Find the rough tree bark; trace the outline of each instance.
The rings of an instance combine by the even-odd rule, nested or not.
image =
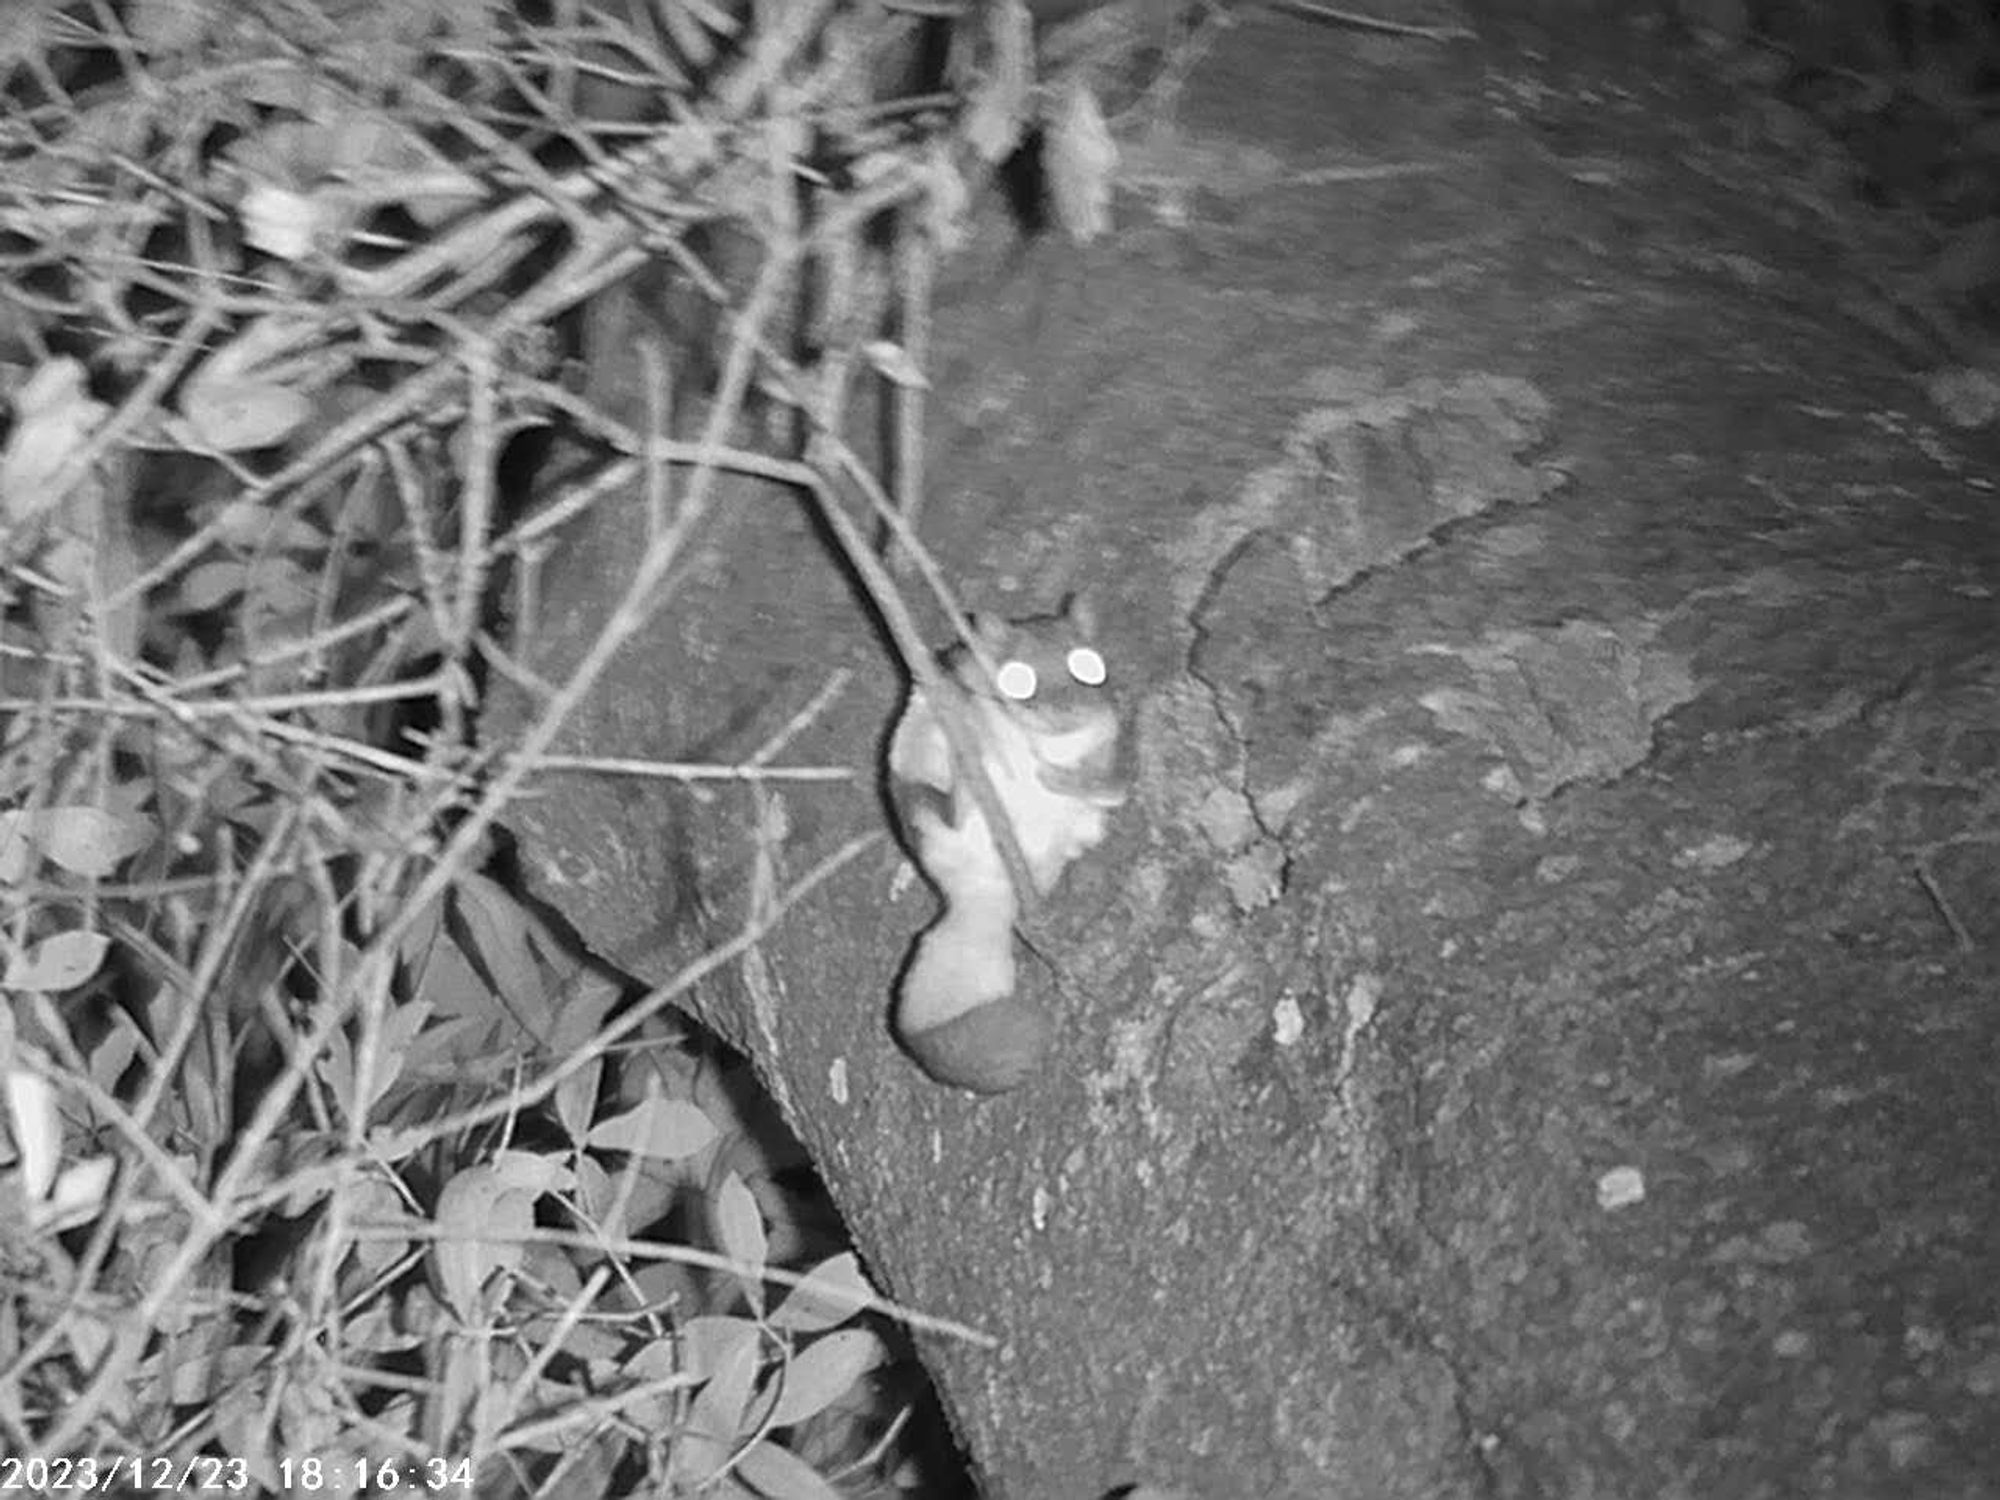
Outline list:
[[[941,309],[927,534],[980,605],[1026,612],[1091,587],[1141,732],[1140,798],[1036,921],[1026,973],[1059,1017],[1047,1076],[983,1104],[935,1088],[897,1053],[884,1028],[891,976],[931,906],[886,839],[696,1001],[767,1076],[892,1294],[999,1335],[999,1353],[940,1342],[926,1350],[993,1496],[1086,1497],[1138,1478],[1197,1496],[1696,1495],[1808,1471],[1852,1492],[2000,1470],[1973,1388],[1862,1317],[1869,1282],[1908,1274],[1990,1333],[2000,1315],[1973,1267],[1994,1221],[1991,1100],[1870,997],[1918,1005],[1955,1049],[1991,1048],[1995,1022],[1969,1002],[1994,938],[1993,804],[1914,794],[1917,758],[1975,789],[1992,772],[1952,725],[1999,734],[1993,503],[1967,489],[1967,442],[1932,429],[1903,346],[1855,319],[1834,258],[1744,192],[1785,166],[1731,132],[1738,103],[1657,52],[1635,67],[1490,40],[1450,51],[1270,18],[1242,24],[1198,73],[1108,244],[975,250]],[[573,729],[571,749],[672,758],[746,751],[844,667],[855,679],[793,754],[856,767],[855,784],[693,808],[671,792],[568,781],[523,806],[516,828],[534,885],[610,961],[653,980],[742,921],[759,815],[785,878],[883,816],[873,772],[901,682],[795,501],[743,486],[653,628]],[[549,564],[535,666],[559,674],[633,550],[637,503],[599,516]],[[1960,1208],[1890,1237],[1882,1225],[1947,1187]],[[594,350],[598,382],[633,385],[627,349]],[[1908,865],[1912,849],[1964,941],[1953,944]]]

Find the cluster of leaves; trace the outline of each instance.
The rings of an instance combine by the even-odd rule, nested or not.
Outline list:
[[[0,41],[0,372],[7,400],[0,444],[0,1186],[0,1447],[17,1453],[224,1456],[269,1492],[303,1483],[283,1462],[466,1461],[448,1474],[486,1493],[831,1493],[829,1422],[853,1430],[887,1359],[860,1272],[771,1187],[778,1163],[686,1053],[658,1043],[665,1007],[862,847],[858,841],[770,900],[740,935],[636,1003],[580,969],[487,870],[491,832],[614,651],[636,631],[704,521],[718,470],[789,478],[830,506],[830,473],[886,514],[885,489],[833,440],[851,367],[921,387],[921,351],[877,340],[873,320],[831,321],[810,364],[771,325],[813,268],[844,268],[821,307],[867,306],[857,247],[886,210],[949,243],[965,204],[956,155],[1004,153],[1039,110],[1069,123],[1066,221],[1084,233],[1104,214],[1109,147],[1086,93],[1037,94],[1025,10],[987,6],[962,110],[882,102],[878,63],[925,20],[880,0],[384,3],[367,0],[85,0],[23,8]],[[663,258],[717,307],[729,350],[700,440],[632,430],[578,398],[551,330],[594,293]],[[561,685],[536,682],[492,629],[494,578],[530,563],[577,513],[644,489],[651,539],[591,656]],[[510,511],[497,480],[510,441],[549,424],[588,432],[612,457],[539,511]],[[790,461],[732,447],[752,382],[813,418],[818,448]],[[516,744],[481,742],[480,686],[498,673],[531,689],[544,708]],[[721,222],[758,248],[754,275],[732,277],[701,259],[699,229]],[[673,768],[679,777],[827,779],[834,768],[774,766],[775,744],[743,766]]]

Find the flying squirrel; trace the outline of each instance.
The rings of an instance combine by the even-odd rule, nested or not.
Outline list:
[[[1023,904],[986,814],[961,776],[936,705],[924,687],[914,684],[888,746],[889,791],[909,852],[942,900],[941,914],[917,938],[897,988],[893,1021],[903,1046],[933,1079],[982,1095],[1006,1091],[1023,1083],[1048,1049],[1051,1026],[1035,1000],[1018,994],[1013,932]],[[974,616],[975,651],[962,642],[939,654],[945,688],[958,702],[969,738],[1037,895],[1050,894],[1071,862],[1105,838],[1108,814],[1130,796],[1126,736],[1088,604],[1071,600],[1059,613],[1010,622]]]

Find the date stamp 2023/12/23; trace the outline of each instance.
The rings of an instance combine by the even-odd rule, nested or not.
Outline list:
[[[203,1454],[184,1459],[130,1453],[77,1457],[22,1457],[0,1452],[0,1496],[15,1493],[41,1495],[150,1492],[174,1494],[248,1494],[262,1492],[269,1481],[286,1493],[350,1495],[408,1492],[414,1495],[468,1497],[475,1493],[470,1459],[433,1458],[380,1461],[354,1457],[280,1456],[268,1460],[269,1474],[254,1474],[246,1458]]]

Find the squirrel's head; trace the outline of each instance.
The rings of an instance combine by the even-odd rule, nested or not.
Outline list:
[[[1123,773],[1120,764],[1121,715],[1108,662],[1096,644],[1096,616],[1087,601],[1071,598],[1055,613],[1009,621],[976,614],[971,621],[978,652],[961,649],[954,659],[954,673],[965,688],[996,703],[1028,738],[1051,788],[1102,797],[1122,792]]]

